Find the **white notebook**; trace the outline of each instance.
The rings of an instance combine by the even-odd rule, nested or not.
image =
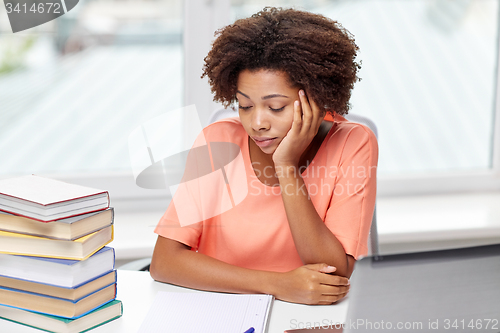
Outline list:
[[[274,297],[270,295],[207,293],[192,293],[158,292],[150,309],[140,328],[139,333],[166,332],[192,332],[215,333],[228,332],[243,333],[253,326],[255,333],[265,333]]]

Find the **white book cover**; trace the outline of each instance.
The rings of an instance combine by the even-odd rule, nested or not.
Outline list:
[[[0,194],[6,196],[20,199],[32,202],[44,206],[63,202],[79,198],[88,197],[103,193],[108,193],[105,191],[68,183],[54,179],[32,175],[22,177],[0,180]]]
[[[61,181],[34,175],[0,180],[0,209],[18,215],[25,216],[44,221],[49,221],[63,218],[98,210],[104,209],[109,207],[109,197],[107,191],[87,187],[68,183]]]

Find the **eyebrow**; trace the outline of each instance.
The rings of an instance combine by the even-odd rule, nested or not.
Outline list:
[[[279,94],[270,94],[272,95],[267,95],[262,97],[262,98],[260,99],[265,100],[277,97],[283,97],[288,98],[288,96]],[[249,99],[251,98],[247,95],[238,90],[237,93],[238,93]]]

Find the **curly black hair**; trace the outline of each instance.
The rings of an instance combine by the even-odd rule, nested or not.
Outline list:
[[[287,73],[291,86],[303,88],[318,105],[323,105],[327,112],[343,115],[348,113],[350,106],[349,101],[354,83],[359,80],[357,75],[360,65],[355,60],[358,49],[353,36],[339,23],[321,15],[293,9],[267,7],[249,18],[241,19],[215,32],[216,38],[209,53],[205,56],[202,78],[207,75],[215,101],[222,102],[226,108],[236,100],[237,81],[239,73],[246,69],[253,71],[263,69],[281,71]]]

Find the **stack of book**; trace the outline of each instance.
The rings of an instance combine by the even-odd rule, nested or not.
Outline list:
[[[113,227],[114,211],[109,206],[108,192],[32,175],[18,178],[0,180],[0,318],[5,319],[45,330],[57,332],[82,332],[122,316],[122,303],[116,299],[116,277],[114,248],[105,246],[113,240]]]

